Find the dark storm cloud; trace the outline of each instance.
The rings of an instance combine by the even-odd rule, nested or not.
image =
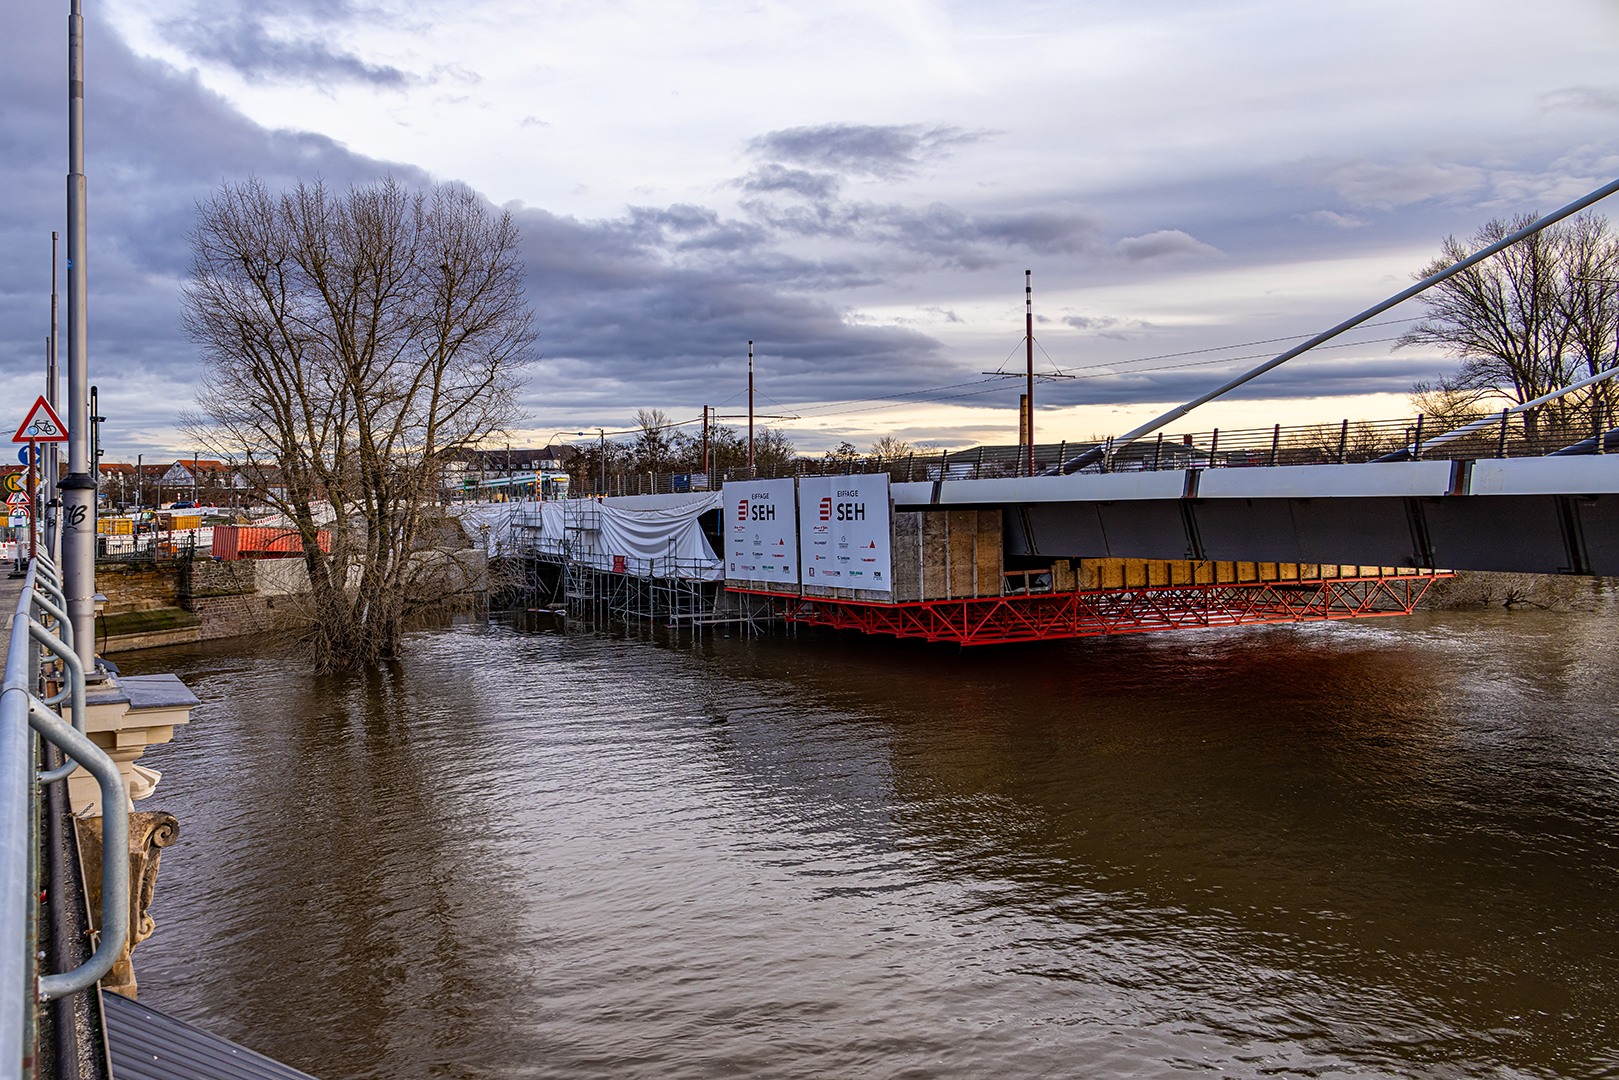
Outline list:
[[[251,80],[292,80],[318,83],[353,82],[388,88],[399,88],[419,80],[414,76],[392,65],[369,63],[356,54],[333,45],[334,30],[366,13],[352,3],[303,0],[215,0],[196,6],[184,16],[165,21],[161,26],[171,41],[195,58],[227,65]]]
[[[728,218],[704,206],[633,207],[611,220],[585,221],[517,208],[544,360],[535,370],[530,405],[550,411],[584,409],[595,419],[612,419],[646,402],[676,408],[730,397],[747,339],[755,339],[776,397],[879,392],[923,378],[940,345],[916,330],[855,325],[823,297],[827,290],[877,283],[867,260],[800,257],[781,248],[782,233],[764,221]],[[257,176],[273,189],[317,177],[338,188],[391,174],[413,185],[429,181],[418,169],[366,159],[323,137],[260,128],[188,75],[133,55],[107,26],[93,21],[87,34],[92,379],[101,386],[110,455],[148,447],[190,402],[197,369],[194,349],[179,331],[178,288],[189,269],[188,240],[196,206],[225,182]],[[0,176],[10,196],[0,208],[0,235],[12,257],[0,262],[0,380],[9,401],[37,392],[47,317],[49,231],[63,227],[64,79],[58,64],[60,20],[24,5],[0,86],[9,107],[0,119]]]
[[[1227,396],[1231,400],[1256,400],[1342,396],[1407,391],[1415,381],[1428,380],[1453,368],[1453,363],[1442,359],[1386,355],[1378,345],[1361,350],[1346,350],[1343,356],[1302,357],[1262,376]],[[1199,366],[1176,370],[1105,373],[1076,369],[1081,378],[1050,383],[1036,393],[1046,405],[1104,404],[1187,400],[1220,384],[1229,377],[1260,362],[1251,359],[1236,364]]]
[[[851,274],[847,268],[792,260],[766,250],[723,249],[723,258],[710,258],[715,249],[704,249],[697,258],[671,261],[659,215],[643,213],[612,221],[583,221],[532,208],[519,208],[514,214],[522,231],[525,262],[546,359],[539,379],[549,388],[538,392],[552,412],[559,403],[620,415],[641,404],[680,403],[690,408],[731,398],[742,385],[747,340],[756,340],[761,368],[769,372],[770,394],[778,400],[818,398],[851,392],[879,392],[922,376],[940,349],[936,340],[915,331],[850,324],[834,304],[783,289],[808,279]]]
[[[256,80],[292,79],[319,83],[342,82],[366,83],[382,87],[403,87],[416,79],[395,66],[369,64],[354,53],[333,49],[328,43],[313,37],[290,38],[273,35],[260,20],[242,16],[230,24],[190,22],[165,25],[175,41],[196,58],[215,61],[230,66],[244,76]]]
[[[818,201],[826,201],[835,198],[841,189],[842,180],[834,174],[789,168],[772,162],[757,169],[741,180],[738,184],[746,191],[758,193],[788,193]]]
[[[985,135],[948,126],[898,125],[864,125],[835,123],[777,130],[751,140],[747,148],[764,160],[833,171],[847,176],[892,180],[912,173],[926,160],[944,153],[951,147],[977,141]]]
[[[950,362],[936,338],[905,326],[866,324],[836,300],[839,289],[880,296],[911,273],[1001,266],[1015,254],[1050,258],[1068,273],[1151,272],[1154,262],[1212,251],[1187,233],[1145,223],[1113,245],[1096,218],[1062,204],[991,210],[844,199],[844,187],[862,178],[895,178],[974,136],[949,127],[832,125],[775,131],[754,141],[758,167],[735,183],[745,195],[739,215],[690,204],[630,207],[612,217],[587,221],[516,205],[530,296],[542,337],[527,403],[535,413],[593,423],[618,423],[643,404],[685,414],[735,398],[745,383],[746,341],[757,342],[761,386],[770,400],[799,401],[873,397],[953,382],[979,361]],[[152,448],[192,398],[196,353],[179,331],[178,289],[187,272],[194,207],[225,182],[257,176],[273,189],[317,177],[338,188],[391,174],[413,185],[430,180],[420,170],[364,158],[319,135],[263,129],[203,87],[195,77],[135,56],[104,23],[92,20],[87,34],[92,378],[101,387],[111,455]],[[0,240],[11,257],[0,261],[0,386],[10,401],[36,393],[46,321],[50,229],[62,229],[65,95],[60,19],[37,5],[15,7],[0,82],[7,108],[0,115]],[[1398,388],[1433,374],[1414,359],[1309,367],[1269,376],[1256,393],[1302,396]],[[1141,373],[1060,385],[1044,401],[1120,401],[1180,398],[1210,384],[1209,371]],[[317,75],[342,50],[271,62],[253,28],[322,25],[313,5],[278,8],[277,21],[253,22],[229,44],[257,71]],[[1330,174],[1335,186],[1351,195],[1389,200],[1404,180],[1358,166]],[[1096,325],[1086,328],[1104,335],[1139,328]],[[232,34],[229,10],[219,33]]]
[[[906,174],[947,147],[984,138],[955,128],[914,125],[870,126],[831,124],[774,131],[750,141],[749,148],[758,156],[772,159],[733,183],[747,193],[741,205],[755,222],[782,239],[849,241],[869,248],[876,260],[899,270],[896,256],[909,255],[912,267],[933,264],[974,270],[997,265],[1009,258],[1012,249],[1063,256],[1097,251],[1103,232],[1094,218],[1076,212],[1047,209],[971,213],[938,201],[924,207],[842,198],[843,176],[891,179]]]
[[[367,160],[318,135],[265,130],[242,116],[191,76],[133,55],[107,24],[91,17],[86,30],[86,127],[90,233],[87,269],[90,284],[92,380],[100,385],[103,412],[117,420],[109,429],[109,453],[118,454],[131,431],[156,430],[173,422],[175,411],[189,402],[196,369],[193,349],[178,330],[177,286],[190,265],[187,241],[196,202],[207,197],[222,180],[257,175],[273,186],[318,176],[335,185],[367,181],[389,172],[414,183],[425,179],[418,170]],[[0,180],[8,196],[0,205],[0,242],[10,257],[0,261],[0,383],[8,401],[37,393],[48,321],[50,231],[64,231],[65,89],[63,22],[54,10],[26,3],[13,9],[0,76]]]
[[[1047,254],[1078,254],[1096,249],[1101,237],[1101,227],[1086,215],[1048,210],[973,214],[939,202],[920,209],[902,205],[829,200],[810,204],[781,205],[763,200],[749,200],[743,204],[754,218],[778,234],[800,238],[846,240],[896,252],[908,252],[946,265],[975,269],[1006,262],[1012,247]]]
[[[1219,255],[1218,250],[1200,241],[1181,230],[1161,230],[1141,236],[1121,239],[1115,246],[1116,253],[1127,262],[1137,262],[1188,257],[1206,257]]]

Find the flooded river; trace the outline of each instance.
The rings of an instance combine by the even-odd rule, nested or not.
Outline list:
[[[1163,635],[973,650],[820,633],[679,645],[493,622],[419,634],[406,663],[381,675],[316,680],[276,645],[233,641],[119,656],[125,672],[177,671],[205,701],[189,727],[143,760],[165,776],[147,807],[177,814],[182,837],[163,857],[154,936],[135,953],[141,1000],[331,1080],[355,1077],[1154,1077],[1201,1071],[1240,1076],[1619,1076],[1619,616],[1495,610],[1341,624]]]

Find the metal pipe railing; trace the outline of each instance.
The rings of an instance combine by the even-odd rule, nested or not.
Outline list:
[[[68,632],[67,642],[58,638],[36,621],[29,619],[29,636],[36,642],[43,646],[65,665],[68,674],[67,685],[62,692],[42,701],[45,706],[57,705],[66,695],[72,704],[72,727],[82,736],[86,730],[86,678],[82,663],[71,645],[71,623],[62,616],[57,624]],[[70,775],[78,765],[77,757],[60,744],[55,743],[68,759],[56,769],[41,773],[38,778],[40,785],[53,783]]]
[[[84,733],[86,708],[83,666],[70,642],[59,572],[46,557],[31,559],[14,613],[0,698],[0,1079],[19,1076],[24,1059],[34,1057],[35,1011],[39,1003],[91,987],[111,969],[126,945],[129,932],[128,797],[116,763]],[[91,958],[71,971],[40,975],[30,936],[30,916],[39,895],[38,863],[30,849],[40,785],[61,782],[78,767],[84,767],[99,783],[103,821],[100,939]],[[62,663],[67,685],[63,693],[43,701],[39,662],[42,652]],[[56,770],[40,773],[29,730],[66,754],[68,761]],[[67,722],[51,705],[65,698],[73,704],[73,723]],[[36,613],[53,621],[55,631],[34,617]]]
[[[118,768],[107,754],[33,695],[28,696],[28,723],[40,736],[80,763],[96,778],[100,789],[102,806],[102,880],[99,942],[92,956],[72,971],[38,977],[38,996],[41,1001],[54,999],[92,986],[113,967],[125,947],[129,934],[129,905],[128,798]]]
[[[1557,390],[1517,405],[1504,408],[1500,414],[1493,413],[1488,416],[1426,440],[1423,448],[1431,449],[1482,430],[1502,421],[1507,416],[1527,412],[1577,391],[1619,375],[1619,367],[1611,367],[1570,384]],[[1398,454],[1387,455],[1386,460],[1398,460]]]

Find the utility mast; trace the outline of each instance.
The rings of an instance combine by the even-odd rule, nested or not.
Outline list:
[[[753,343],[751,339],[748,343],[748,466],[751,471],[755,464],[754,439],[754,358]]]
[[[1034,414],[1034,363],[1033,352],[1034,346],[1032,316],[1032,270],[1026,270],[1026,353],[1027,357],[1026,380],[1022,441],[1026,447],[1026,459],[1027,471],[1025,475],[1033,476]]]
[[[49,335],[47,345],[46,398],[53,409],[60,410],[58,369],[59,359],[58,329],[59,325],[58,266],[59,232],[51,231],[51,285]],[[59,545],[60,525],[60,500],[55,488],[60,479],[60,463],[57,443],[47,444],[44,460],[44,476],[49,508],[46,514],[46,544],[50,559],[59,562],[61,557]]]
[[[62,577],[75,646],[88,678],[99,680],[94,652],[96,485],[91,473],[87,402],[88,382],[86,228],[87,185],[84,170],[84,84],[82,0],[72,0],[69,21],[69,173],[67,179],[67,293],[68,409],[65,420],[69,435],[69,475],[58,483],[62,498]]]

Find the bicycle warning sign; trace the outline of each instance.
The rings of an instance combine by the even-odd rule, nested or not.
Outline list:
[[[13,437],[13,443],[32,442],[67,442],[68,438],[66,427],[57,416],[44,396],[39,396]]]

